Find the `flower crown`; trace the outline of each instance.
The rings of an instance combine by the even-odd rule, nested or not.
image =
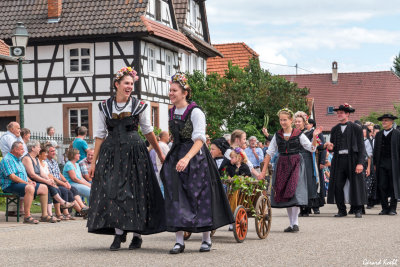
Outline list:
[[[287,113],[291,114],[292,119],[294,116],[293,110],[292,112],[291,110],[287,108],[282,108],[284,109],[280,109],[277,113],[278,118],[281,112],[289,112]]]
[[[124,67],[117,71],[117,72],[115,76],[116,80],[120,80],[124,75],[128,75],[132,77],[135,83],[139,78],[137,75],[137,72],[131,67]]]
[[[242,153],[242,149],[240,147],[236,147],[234,150],[235,153],[240,155],[244,160],[245,158],[245,157]]]
[[[188,89],[189,87],[188,80],[185,74],[180,72],[177,72],[176,74],[171,77],[171,82],[178,82],[184,89]]]

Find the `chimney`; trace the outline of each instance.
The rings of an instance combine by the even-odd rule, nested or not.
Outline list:
[[[338,64],[335,60],[332,64],[332,82],[333,84],[337,84],[338,82],[338,69],[337,71],[338,67],[337,66]]]
[[[55,23],[59,22],[62,10],[62,0],[48,0],[48,23]]]

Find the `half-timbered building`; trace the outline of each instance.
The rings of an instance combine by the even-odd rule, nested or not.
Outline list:
[[[10,45],[12,32],[18,21],[22,21],[30,34],[26,58],[30,62],[23,65],[25,104],[25,126],[34,131],[42,131],[50,125],[67,136],[73,136],[75,127],[86,125],[91,136],[97,123],[98,102],[108,98],[113,92],[113,74],[123,66],[133,66],[141,79],[135,84],[134,95],[150,103],[147,111],[151,117],[153,125],[165,130],[168,128],[168,105],[169,77],[179,70],[183,72],[197,70],[205,72],[207,57],[222,56],[210,43],[204,0],[114,0],[108,1],[86,0],[57,0],[19,1],[5,0],[0,2],[0,38]],[[9,64],[0,75],[0,120],[13,118],[18,119],[18,90],[17,67]]]

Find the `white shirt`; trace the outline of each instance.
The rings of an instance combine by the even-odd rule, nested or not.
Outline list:
[[[198,108],[194,108],[191,113],[191,120],[193,125],[192,140],[195,141],[199,139],[203,141],[203,143],[206,143],[206,121],[205,114]],[[174,114],[179,115],[183,115],[187,107],[183,107],[185,108],[176,108]]]
[[[168,153],[170,149],[168,145],[164,142],[160,141],[159,144],[161,150],[164,156],[166,156]],[[159,172],[161,171],[162,165],[162,164],[159,158],[158,157],[157,155],[156,157],[156,163],[158,171]]]
[[[347,125],[341,125],[341,130],[343,134],[345,130],[347,126]]]
[[[308,151],[313,152],[315,152],[316,148],[317,147],[312,146],[312,142],[302,133],[299,137],[300,139],[300,143],[303,147],[305,149]],[[270,155],[271,158],[275,155],[278,150],[278,146],[276,140],[276,134],[274,134],[274,136],[272,139],[267,151],[267,154]]]
[[[97,129],[95,133],[95,137],[103,139],[107,136],[107,133],[106,118],[103,112],[99,109],[99,119],[100,117],[99,123]],[[153,126],[152,126],[150,121],[150,117],[146,116],[145,111],[144,111],[139,114],[139,124],[141,128],[143,135],[145,135],[153,131]],[[130,102],[123,110],[119,111],[115,110],[114,102],[112,106],[112,113],[118,114],[118,115],[123,112],[131,112],[132,110],[132,101],[130,101]],[[122,103],[119,104],[117,103],[119,107]]]
[[[24,144],[23,140],[22,140],[21,136],[17,137],[12,133],[9,131],[7,131],[0,139],[0,149],[2,153],[3,158],[4,157],[10,152],[12,144],[16,141],[20,141]]]
[[[367,157],[370,158],[372,157],[373,151],[370,140],[366,139],[364,140],[366,152],[367,153]]]
[[[392,128],[389,130],[384,130],[383,134],[386,136],[394,129]]]

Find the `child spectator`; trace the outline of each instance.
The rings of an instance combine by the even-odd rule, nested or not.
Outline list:
[[[230,156],[231,160],[227,167],[227,172],[230,177],[232,177],[236,175],[243,176],[251,176],[250,168],[246,165],[247,161],[247,160],[241,148],[238,147],[231,151]]]

